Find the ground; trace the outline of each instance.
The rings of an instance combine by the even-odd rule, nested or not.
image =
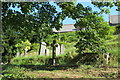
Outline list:
[[[103,67],[97,68],[99,67],[93,67],[90,65],[83,65],[76,67],[70,67],[62,66],[60,67],[56,66],[58,67],[54,66],[50,67],[41,66],[37,65],[39,66],[24,66],[8,65],[10,66],[6,65],[5,66],[3,72],[4,77],[17,78],[120,78],[120,68],[118,67]]]
[[[71,69],[61,70],[57,70],[49,71],[43,70],[33,71],[29,71],[27,74],[31,76],[33,76],[34,74],[35,78],[116,78],[118,75],[118,68],[104,68],[94,69],[96,68],[92,69],[94,68],[88,69],[90,68],[82,69],[84,68],[73,69],[69,68]]]

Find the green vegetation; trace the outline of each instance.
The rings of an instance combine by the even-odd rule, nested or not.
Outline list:
[[[85,65],[80,63],[79,65],[80,66],[76,68],[74,67],[65,67],[66,64],[66,66],[70,65],[74,65],[74,64],[75,60],[74,61],[74,62],[71,62],[71,60],[75,59],[77,60],[77,58],[74,58],[79,54],[73,51],[76,51],[76,48],[74,49],[73,48],[73,44],[75,43],[69,43],[64,47],[69,50],[65,50],[65,53],[67,54],[58,55],[57,58],[58,58],[61,65],[65,65],[62,67],[54,67],[45,65],[45,64],[50,57],[49,55],[48,57],[42,56],[32,56],[30,55],[26,57],[20,56],[22,57],[17,57],[12,59],[11,64],[12,65],[3,65],[3,74],[6,74],[3,77],[3,79],[10,78],[10,79],[19,78],[115,78],[119,77],[118,72],[119,68],[113,68],[118,66],[118,60],[117,62],[118,56],[116,52],[119,50],[116,51],[110,50],[111,56],[112,56],[111,61],[109,65],[104,64],[105,67],[101,67],[101,68],[96,65]],[[117,49],[118,47],[116,42],[114,45],[116,46],[113,46],[113,43],[112,41],[114,41],[118,40],[118,36],[117,38],[115,34],[115,36],[116,38],[111,41],[110,40],[107,42],[109,42],[108,46],[114,49]],[[72,51],[68,51],[72,49]],[[109,68],[110,67],[112,68]]]
[[[120,6],[119,2],[110,2],[112,3],[106,2],[103,3],[99,2],[91,2],[100,9],[100,11],[94,12],[91,7],[87,6],[87,7],[83,6],[81,3],[75,4],[75,2],[55,2],[56,5],[61,8],[61,11],[57,11],[56,6],[52,4],[49,3],[51,2],[31,2],[27,3],[27,2],[23,3],[17,2],[14,3],[10,2],[3,2],[2,9],[2,23],[3,27],[2,30],[2,49],[3,47],[2,54],[3,69],[2,76],[3,80],[19,78],[25,79],[23,78],[120,78],[118,70],[119,62],[120,57],[118,53],[120,52],[119,48],[120,48],[119,42],[120,40],[120,36],[118,28],[119,28],[119,24],[116,29],[115,27],[117,26],[111,26],[106,22],[104,20],[102,16],[100,16],[104,13],[108,14],[109,12],[108,8],[110,8],[114,6]],[[48,61],[50,60],[51,56],[40,56],[41,44],[42,42],[46,42],[47,46],[50,50],[50,54],[52,54],[52,51],[51,44],[53,40],[55,40],[60,44],[64,44],[65,46],[65,53],[56,57],[59,61],[59,65],[49,65]],[[73,25],[77,28],[80,27],[80,30],[73,32],[57,34],[55,34],[52,30],[54,27],[57,31],[58,30],[62,27],[63,23],[62,24],[63,21],[66,17],[71,18],[76,21],[75,25]],[[103,56],[104,53],[111,53],[110,64],[106,64],[104,59]],[[16,7],[20,8],[20,11],[18,11],[12,10]],[[16,56],[16,55],[19,51],[20,54],[24,54],[23,56],[21,55],[17,57]],[[119,7],[116,11],[120,11]],[[87,55],[90,53],[92,55]],[[13,7],[12,9],[9,7]]]
[[[111,61],[110,65],[115,66],[120,66],[120,64],[118,60],[119,58],[120,60],[120,53],[119,55],[120,49],[119,51],[120,46],[119,41],[120,43],[120,36],[119,38],[120,34],[113,36],[116,38],[112,40],[110,40],[106,42],[107,44],[106,43],[108,50],[109,48],[109,53],[111,53]]]
[[[11,63],[17,65],[45,65],[47,61],[48,63],[48,59],[51,57],[47,56],[49,57],[39,56],[32,56],[26,57],[20,56],[22,57],[17,57],[12,60]]]
[[[76,48],[73,46],[77,43],[73,42],[71,43],[64,43],[65,47],[65,53],[61,55],[58,55],[57,58],[58,58],[61,65],[66,64],[75,64],[75,62],[79,62],[77,63],[81,64],[80,58],[81,60],[82,56],[83,55],[79,56],[81,55],[76,52],[77,48]],[[37,50],[35,50],[27,54],[27,56],[22,56],[13,58],[11,62],[12,64],[21,65],[19,64],[24,65],[45,65],[47,62],[50,57],[51,59],[51,56],[35,56],[38,54],[33,54],[31,53]],[[108,49],[110,54],[111,54],[111,60],[109,65],[107,66],[118,66],[118,58],[120,58],[118,52],[120,51],[118,50],[120,46],[118,45],[119,39],[119,34],[114,36],[115,38],[111,40],[108,40],[106,43]],[[91,57],[89,56],[87,57],[85,57],[89,59],[88,57]],[[100,64],[99,62],[96,64]],[[102,54],[101,57],[103,56]],[[83,64],[85,63],[84,61]],[[87,60],[86,62],[88,62]],[[93,56],[94,58],[94,55]]]

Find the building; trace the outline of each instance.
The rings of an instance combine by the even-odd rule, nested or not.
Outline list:
[[[120,25],[120,15],[110,15],[109,18],[109,22],[110,26],[113,26]]]
[[[74,24],[64,24],[61,29],[57,31],[54,27],[53,32],[58,33],[62,33],[75,31],[79,30],[79,28],[75,28]]]

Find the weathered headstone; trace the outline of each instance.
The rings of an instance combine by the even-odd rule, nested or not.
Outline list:
[[[41,44],[41,49],[40,54],[41,56],[45,56],[46,44],[47,43],[43,42]]]
[[[60,53],[60,46],[61,45],[57,44],[56,51],[56,55],[59,55]]]
[[[45,51],[45,56],[49,56],[50,51],[49,53],[49,49],[46,48]]]
[[[110,62],[110,53],[104,53],[104,57],[106,61],[106,64],[109,64]]]
[[[57,44],[58,46],[56,48],[56,55],[63,54],[64,54],[64,45],[62,44]]]

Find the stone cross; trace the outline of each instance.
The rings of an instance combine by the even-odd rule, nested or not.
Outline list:
[[[58,47],[57,43],[56,45],[56,40],[53,40],[53,43],[51,45],[53,48],[53,53],[52,58],[55,59],[56,55],[56,47]]]
[[[50,45],[53,47],[52,60],[52,65],[56,64],[56,47],[58,47],[57,43],[56,45],[56,40],[53,40],[53,43]]]

